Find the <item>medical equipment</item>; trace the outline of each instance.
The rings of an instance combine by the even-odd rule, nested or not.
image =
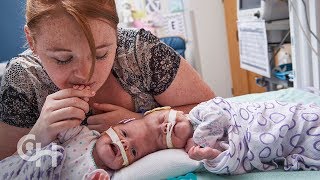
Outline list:
[[[274,48],[280,46],[286,42],[290,42],[289,33],[289,17],[288,0],[238,0],[238,19],[237,23],[238,27],[238,32],[240,56],[240,67],[268,78],[273,78],[272,70],[274,67]]]
[[[238,0],[238,19],[262,19],[266,21],[278,20],[287,19],[289,18],[288,1],[286,0]]]

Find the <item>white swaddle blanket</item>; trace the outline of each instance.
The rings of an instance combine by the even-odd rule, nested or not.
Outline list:
[[[223,152],[213,160],[204,160],[204,165],[206,169],[214,173],[221,174],[239,174],[252,171],[254,168],[265,171],[275,169],[280,165],[284,166],[284,170],[320,170],[320,107],[313,104],[304,105],[296,103],[287,103],[275,101],[276,100],[256,103],[242,103],[232,102],[218,97],[198,105],[189,114],[192,123],[196,129],[193,136],[195,143],[202,146],[208,146],[216,148],[220,148]]]
[[[32,179],[57,180],[61,180],[61,174],[63,163],[65,160],[65,151],[63,147],[55,144],[51,142],[50,144],[40,149],[34,149],[29,151],[24,154],[24,159],[18,155],[14,155],[6,158],[0,161],[0,180],[16,180],[27,179],[34,180]]]

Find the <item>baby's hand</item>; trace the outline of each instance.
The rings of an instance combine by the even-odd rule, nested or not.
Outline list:
[[[90,88],[90,86],[80,85],[75,85],[74,84],[73,89],[80,90],[86,89],[89,90]],[[82,99],[87,102],[89,101],[89,98],[87,97],[83,97]]]
[[[93,180],[110,180],[109,176],[106,174],[104,174],[99,172],[97,173],[96,173],[92,179]]]
[[[188,154],[191,159],[197,160],[199,161],[204,159],[211,160],[217,157],[221,152],[221,151],[209,147],[205,147],[203,148],[198,145],[199,146],[193,146],[189,149]]]
[[[196,146],[198,145],[196,144],[195,144],[192,138],[189,138],[185,146],[185,151],[188,153],[191,147]]]
[[[90,173],[87,175],[85,175],[83,179],[88,180],[110,180],[110,178],[108,174],[105,170],[101,169],[99,169],[95,170],[96,171]]]

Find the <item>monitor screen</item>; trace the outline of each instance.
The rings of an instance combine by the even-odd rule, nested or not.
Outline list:
[[[261,0],[239,0],[240,2],[240,10],[244,10],[248,9],[259,8],[261,7]]]

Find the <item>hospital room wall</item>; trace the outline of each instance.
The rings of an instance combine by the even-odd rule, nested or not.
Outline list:
[[[192,32],[188,33],[193,33],[190,45],[192,46],[188,57],[190,57],[203,78],[215,92],[218,95],[224,97],[232,97],[231,88],[231,78],[230,71],[228,50],[224,14],[223,4],[221,0],[201,0],[201,4],[198,0],[184,0],[187,10],[186,12],[190,18],[187,21]],[[2,21],[5,26],[1,28],[1,42],[3,42],[1,48],[1,56],[0,61],[6,61],[24,49],[23,45],[25,42],[23,31],[24,17],[23,2],[15,0],[10,1],[5,1],[3,5],[5,7],[1,13],[1,17]]]
[[[25,41],[26,43],[24,36],[23,28],[25,20],[24,15],[24,2],[20,0],[12,0],[8,1],[2,1],[1,3],[0,20],[1,24],[0,33],[0,62],[5,62],[12,58],[13,57],[18,53],[22,52],[25,48],[24,47]]]
[[[187,32],[192,34],[190,37],[194,39],[189,39],[191,46],[186,48],[191,48],[190,54],[187,54],[187,58],[191,58],[195,67],[212,89],[215,91],[216,95],[223,97],[231,97],[232,95],[231,77],[228,51],[227,36],[224,13],[223,1],[219,0],[203,0],[199,1],[193,0],[184,0],[187,15],[186,21],[187,25],[192,32]]]

